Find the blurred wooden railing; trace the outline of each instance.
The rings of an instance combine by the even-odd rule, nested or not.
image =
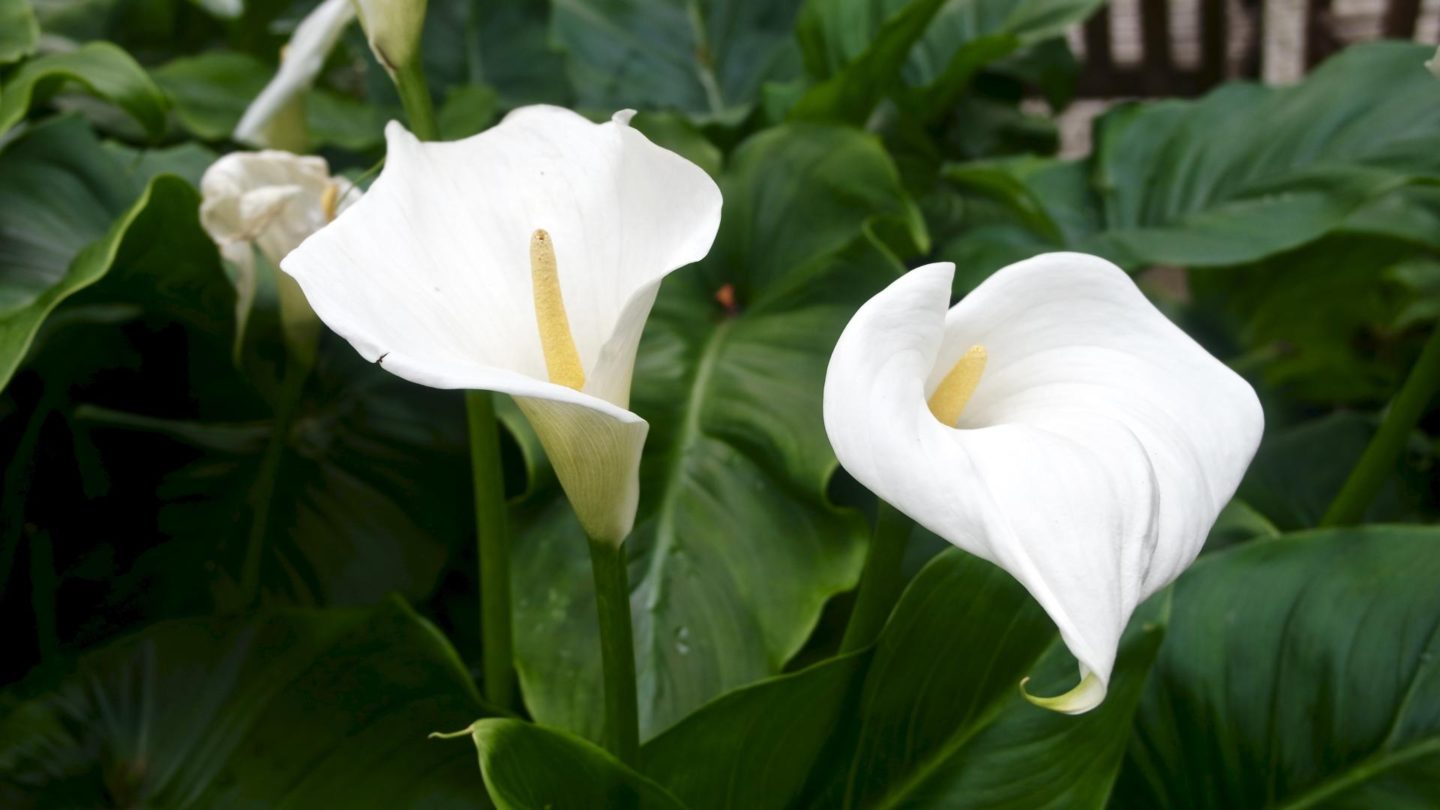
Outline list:
[[[1260,78],[1266,51],[1266,15],[1263,0],[1133,0],[1104,8],[1085,24],[1076,44],[1083,63],[1078,89],[1082,98],[1181,96],[1197,95],[1230,78]],[[1354,40],[1379,36],[1410,39],[1415,37],[1422,17],[1427,12],[1421,0],[1371,0],[1360,16],[1375,16],[1365,32],[1357,34],[1353,11],[1343,20],[1336,16],[1334,0],[1302,0],[1285,5],[1303,16],[1296,46],[1304,52],[1295,56],[1307,69]],[[1117,55],[1117,44],[1125,44],[1127,53]]]

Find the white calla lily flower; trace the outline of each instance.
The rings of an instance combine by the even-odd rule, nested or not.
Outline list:
[[[953,264],[933,264],[909,272],[865,304],[845,329],[830,361],[824,392],[824,424],[841,465],[879,497],[959,548],[999,565],[1020,581],[1049,614],[1080,667],[1080,685],[1060,698],[1030,698],[1035,704],[1066,713],[1088,712],[1105,697],[1122,632],[1137,604],[1172,581],[1193,561],[1256,451],[1263,428],[1263,413],[1252,387],[1159,313],[1123,271],[1101,258],[1056,252],[1003,268],[950,309]]]
[[[630,129],[628,110],[599,125],[560,107],[519,108],[487,132],[453,143],[422,143],[396,122],[387,127],[388,154],[384,171],[358,203],[288,256],[281,267],[297,279],[321,319],[366,357],[401,377],[430,387],[489,390],[513,395],[536,431],[582,524],[592,539],[619,544],[632,528],[638,496],[638,463],[649,424],[628,409],[631,376],[640,335],[663,276],[706,255],[719,228],[720,190],[702,169]]]
[[[293,103],[311,88],[344,30],[356,18],[356,10],[351,0],[325,0],[300,22],[282,53],[277,73],[247,109],[234,130],[233,137],[237,142],[259,147],[292,146],[288,143],[279,143],[272,131],[287,113],[295,114]]]
[[[271,264],[278,266],[282,259],[312,234],[321,229],[357,199],[356,189],[345,177],[331,176],[325,159],[270,150],[258,152],[236,152],[225,155],[208,168],[201,180],[201,224],[236,271],[237,320],[242,332],[256,295],[257,282],[254,252],[257,248]],[[282,315],[287,335],[302,334],[315,319],[301,295],[286,288],[294,283],[286,277],[280,279]]]

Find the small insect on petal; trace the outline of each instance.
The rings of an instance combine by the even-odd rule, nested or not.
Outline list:
[[[545,230],[537,229],[532,235],[530,249],[533,297],[542,350],[549,381],[581,391],[585,383],[585,374],[571,330],[562,295],[553,241]]]
[[[982,345],[972,345],[955,364],[927,401],[929,408],[938,421],[950,427],[955,426],[962,412],[978,385],[986,365],[988,354]]]

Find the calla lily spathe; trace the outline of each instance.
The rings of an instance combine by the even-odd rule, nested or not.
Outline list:
[[[583,526],[593,539],[618,544],[632,527],[638,495],[638,463],[649,424],[627,409],[632,372],[640,334],[664,275],[707,254],[718,228],[722,196],[713,181],[698,166],[654,144],[629,126],[630,111],[599,125],[560,107],[519,108],[487,132],[453,143],[422,143],[396,122],[387,127],[388,154],[384,171],[357,204],[287,257],[281,267],[297,279],[320,318],[368,359],[411,381],[438,388],[491,390],[512,395],[534,427]]]
[[[419,52],[423,25],[426,14],[427,0],[353,0],[372,51],[382,66],[391,73],[414,60]]]
[[[256,294],[257,281],[254,252],[256,248],[273,265],[278,266],[284,257],[355,201],[358,190],[344,177],[332,176],[324,158],[270,150],[255,152],[234,152],[223,156],[208,168],[201,180],[201,224],[236,271],[237,321],[243,330]],[[288,279],[281,279],[281,306],[288,336],[296,324],[303,331],[302,322],[315,320],[301,295],[286,295]]]
[[[863,306],[843,332],[828,368],[824,396],[824,424],[841,465],[878,496],[957,547],[999,565],[1019,580],[1050,615],[1080,666],[1080,686],[1059,698],[1030,698],[1039,705],[1071,714],[1090,710],[1105,697],[1122,632],[1137,604],[1175,579],[1196,558],[1214,521],[1234,492],[1259,443],[1264,418],[1253,388],[1158,312],[1123,271],[1101,258],[1056,252],[1003,268],[950,309],[953,264],[933,264],[909,272]]]
[[[282,53],[277,73],[247,109],[235,129],[233,137],[237,142],[260,147],[285,146],[289,148],[299,148],[289,144],[280,144],[272,134],[272,129],[297,99],[311,88],[343,31],[357,16],[352,0],[325,0],[300,22]]]

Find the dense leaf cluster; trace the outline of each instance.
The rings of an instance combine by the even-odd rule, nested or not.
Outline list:
[[[1068,103],[1077,67],[1058,35],[1100,7],[1098,0],[429,0],[424,57],[445,138],[469,136],[520,104],[558,102],[598,116],[636,107],[636,127],[711,172],[725,193],[723,224],[711,256],[667,279],[641,343],[632,408],[651,423],[636,533],[627,541],[644,747],[635,771],[600,750],[599,644],[585,539],[523,418],[504,411],[514,545],[515,632],[524,717],[482,704],[464,408],[460,396],[398,381],[328,335],[294,410],[284,409],[285,360],[272,267],[242,330],[227,270],[199,224],[197,181],[273,69],[284,35],[310,4],[285,0],[0,0],[0,602],[6,638],[0,710],[0,805],[8,807],[176,806],[545,807],[1434,807],[1440,792],[1440,534],[1434,527],[1438,421],[1423,419],[1366,517],[1375,525],[1316,530],[1440,315],[1440,90],[1421,46],[1384,42],[1343,51],[1294,88],[1229,84],[1199,99],[1120,104],[1098,120],[1088,157],[1058,159],[1055,124],[1020,97]],[[824,365],[854,309],[905,269],[927,260],[954,260],[958,296],[1008,262],[1056,248],[1091,251],[1123,264],[1171,317],[1260,390],[1269,427],[1259,456],[1194,569],[1135,615],[1105,705],[1081,718],[1044,713],[1018,696],[1022,676],[1042,695],[1069,688],[1075,668],[1044,612],[1003,572],[916,530],[906,592],[875,646],[833,658],[863,558],[870,497],[838,471],[819,419]],[[401,109],[357,28],[345,36],[305,106],[312,146],[362,185],[383,157],[382,125]],[[425,738],[475,722],[469,746]]]

